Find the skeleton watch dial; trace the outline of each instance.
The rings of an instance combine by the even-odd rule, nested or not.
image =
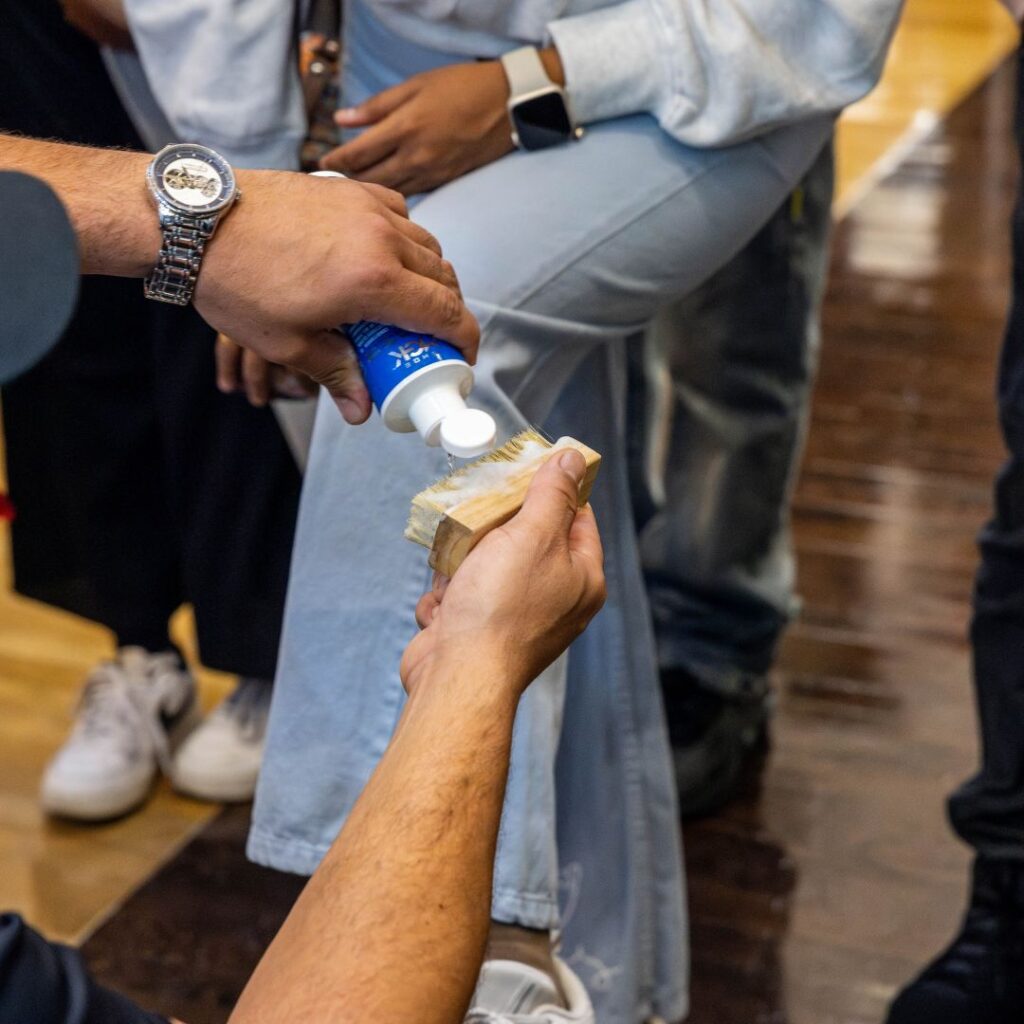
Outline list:
[[[192,144],[170,145],[155,156],[147,175],[150,188],[157,200],[179,212],[197,215],[209,215],[221,211],[237,196],[237,190],[234,175],[229,165],[216,153],[208,148]]]

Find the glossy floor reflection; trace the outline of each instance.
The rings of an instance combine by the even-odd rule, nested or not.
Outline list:
[[[973,538],[989,511],[991,481],[1002,457],[992,398],[995,366],[1008,294],[1008,226],[1017,167],[1011,150],[1012,68],[1006,67],[909,155],[898,171],[870,192],[838,229],[825,314],[825,346],[810,438],[793,513],[804,611],[784,645],[773,744],[763,777],[746,799],[720,817],[686,829],[693,919],[694,1024],[878,1024],[894,991],[948,941],[963,909],[967,854],[946,828],[943,798],[973,767],[977,747],[965,636],[975,555]]]
[[[1019,32],[1005,8],[996,0],[906,0],[881,80],[872,93],[843,112],[837,139],[836,206],[844,214],[934,125],[990,74],[1017,47]]]

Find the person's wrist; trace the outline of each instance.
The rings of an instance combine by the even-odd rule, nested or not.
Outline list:
[[[556,46],[549,46],[538,50],[542,64],[549,79],[559,86],[565,88],[565,71]]]
[[[500,97],[503,116],[505,112],[505,106],[511,94],[508,79],[500,60],[495,59],[478,63],[477,67],[486,70],[493,80],[494,84],[494,90]],[[488,96],[492,95],[492,90],[485,90]]]
[[[405,681],[410,695],[432,693],[441,698],[493,705],[496,710],[510,707],[513,712],[522,693],[531,681],[507,648],[497,638],[473,636],[472,640],[453,640],[443,643],[440,650],[427,655],[410,670]]]
[[[269,171],[236,170],[235,175],[240,197],[222,218],[204,251],[203,263],[198,276],[195,294],[196,301],[202,301],[243,272],[242,264],[246,250],[251,247],[246,238],[250,224],[259,216],[272,191],[271,177],[279,176]]]

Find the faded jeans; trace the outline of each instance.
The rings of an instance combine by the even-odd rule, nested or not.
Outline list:
[[[535,153],[513,153],[420,199],[413,216],[440,239],[484,331],[473,402],[494,414],[503,438],[531,423],[581,438],[606,456],[593,498],[605,543],[610,599],[585,635],[530,687],[520,707],[496,865],[493,917],[535,928],[563,928],[563,953],[590,988],[602,1024],[682,1016],[686,1007],[686,930],[678,824],[653,637],[630,506],[624,427],[625,345],[665,306],[684,297],[746,244],[809,167],[831,133],[831,119],[814,120],[726,150],[694,150],[672,140],[646,115],[593,125],[581,142]],[[404,702],[396,668],[414,629],[413,608],[430,581],[424,551],[401,539],[411,495],[444,472],[444,457],[414,437],[390,434],[376,418],[359,428],[346,427],[330,402],[321,401],[299,517],[278,674],[248,853],[255,861],[286,870],[310,873],[321,860],[389,741]],[[356,5],[347,15],[347,103],[455,58],[395,38]]]

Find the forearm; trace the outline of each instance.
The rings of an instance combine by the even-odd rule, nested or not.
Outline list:
[[[498,672],[482,670],[479,665],[437,670],[413,692],[392,742],[340,834],[251,979],[231,1019],[232,1024],[273,1024],[312,1019],[361,1024],[366,1021],[452,1024],[462,1020],[480,968],[489,920],[494,856],[506,780],[516,702]]]
[[[160,244],[160,234],[156,213],[145,187],[145,170],[152,157],[143,153],[95,149],[0,135],[0,167],[22,171],[46,181],[55,191],[67,210],[78,239],[82,272],[141,278],[155,264]]]
[[[628,0],[554,21],[547,27],[560,55],[574,112],[585,123],[641,112],[652,113],[667,132],[690,146],[722,146],[750,138],[779,126],[837,111],[866,93],[876,83],[903,0],[724,0],[699,5],[686,0]]]

